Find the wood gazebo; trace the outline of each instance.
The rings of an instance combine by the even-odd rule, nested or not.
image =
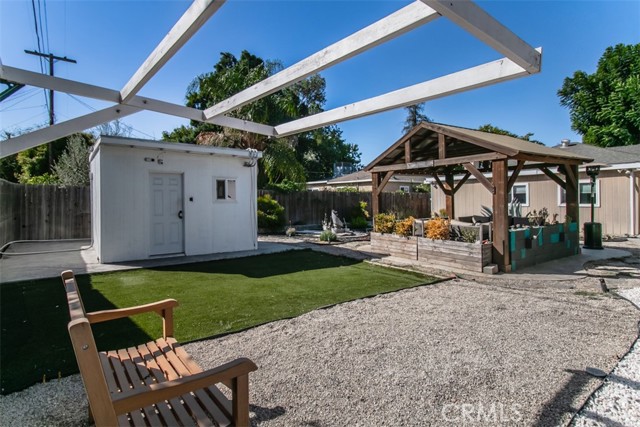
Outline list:
[[[512,137],[435,123],[421,123],[400,139],[368,165],[365,170],[372,173],[372,210],[374,215],[379,213],[379,203],[381,191],[395,173],[431,175],[445,194],[447,215],[455,219],[455,193],[472,176],[484,186],[492,195],[493,221],[493,262],[497,264],[500,270],[507,272],[511,270],[508,230],[508,194],[522,169],[538,168],[566,191],[566,214],[578,221],[579,214],[578,191],[578,165],[593,160],[584,157]],[[454,182],[454,175],[462,175],[462,179]]]

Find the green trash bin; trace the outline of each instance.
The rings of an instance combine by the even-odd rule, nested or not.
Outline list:
[[[587,249],[603,249],[602,242],[602,227],[601,223],[593,222],[585,222],[584,225],[584,243],[583,247]]]

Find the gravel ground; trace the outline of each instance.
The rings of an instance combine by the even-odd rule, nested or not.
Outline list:
[[[459,279],[350,302],[308,313],[294,319],[275,322],[225,337],[187,344],[186,348],[205,369],[240,356],[250,357],[260,368],[250,376],[251,423],[258,426],[415,425],[516,425],[540,426],[567,425],[578,410],[583,412],[572,421],[577,425],[640,425],[638,391],[640,387],[638,345],[618,364],[637,338],[639,313],[628,301],[599,291],[598,277],[588,277],[560,287],[550,284],[529,284],[506,276],[479,281]],[[80,377],[76,375],[0,398],[0,426],[86,425],[86,400]],[[617,366],[605,383],[584,371],[588,366],[609,372]],[[624,290],[632,295],[638,296],[639,290]],[[614,288],[616,279],[606,280]],[[597,392],[583,405],[597,388]]]
[[[605,380],[601,386],[591,397],[576,417],[571,425],[576,427],[597,426],[640,426],[640,340],[638,340],[631,351],[623,358]],[[620,291],[620,294],[640,308],[640,288]]]

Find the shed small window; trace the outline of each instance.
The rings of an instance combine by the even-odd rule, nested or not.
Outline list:
[[[216,179],[215,184],[216,200],[236,200],[236,179]]]

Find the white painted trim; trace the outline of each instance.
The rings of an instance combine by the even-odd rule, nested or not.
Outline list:
[[[105,136],[101,136],[97,143],[94,146],[94,152],[100,145],[127,146],[133,148],[150,149],[171,152],[176,152],[233,157],[245,159],[249,159],[253,158],[251,153],[247,150],[235,148],[209,146],[192,144],[180,143],[129,138]],[[258,158],[262,158],[262,152],[258,152]]]
[[[354,103],[279,125],[275,127],[278,136],[283,137],[352,119],[418,103],[509,80],[528,75],[527,71],[507,58],[504,58],[418,84]]]
[[[321,71],[379,45],[418,27],[432,21],[440,16],[435,10],[419,1],[415,2],[337,42],[321,50],[272,76],[205,110],[205,117],[209,118],[221,115],[243,106],[295,83],[313,74]]]
[[[531,74],[539,73],[541,69],[541,52],[534,49],[506,27],[474,3],[470,1],[456,0],[421,0],[442,15],[446,17],[507,57]]]
[[[192,4],[185,12],[177,22],[126,84],[120,92],[121,101],[125,103],[131,99],[162,67],[201,27],[224,4],[225,0],[194,0]]]
[[[76,118],[51,126],[44,128],[0,142],[0,159],[19,152],[84,130],[113,120],[122,118],[140,111],[140,109],[136,107],[124,105],[117,105]]]
[[[636,172],[632,170],[629,173],[629,195],[630,207],[629,214],[630,218],[629,223],[629,235],[634,236],[638,233],[636,227],[636,223],[638,219],[637,212],[636,213],[637,205],[637,193],[635,190],[635,182]]]

